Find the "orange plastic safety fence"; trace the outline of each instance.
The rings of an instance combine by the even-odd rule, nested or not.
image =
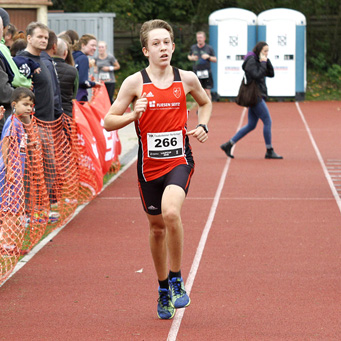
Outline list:
[[[8,135],[0,143],[0,270],[0,284],[11,274],[21,255],[25,254],[36,245],[43,236],[48,234],[54,229],[66,223],[72,216],[78,205],[89,201],[101,190],[93,162],[85,147],[83,138],[73,118],[64,115],[54,122],[44,122],[33,117],[30,125],[25,125],[13,116]]]

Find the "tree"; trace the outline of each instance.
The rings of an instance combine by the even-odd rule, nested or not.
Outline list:
[[[308,57],[316,58],[319,55],[326,60],[326,64],[340,63],[341,59],[340,45],[341,27],[341,5],[339,0],[220,0],[113,0],[82,0],[82,2],[71,0],[54,0],[53,9],[63,10],[66,12],[112,12],[116,13],[116,20],[124,22],[124,28],[135,32],[137,25],[151,19],[159,18],[167,21],[176,26],[186,25],[191,28],[189,34],[193,35],[194,32],[203,28],[207,28],[209,15],[213,12],[220,9],[234,7],[244,8],[253,12],[257,15],[263,11],[274,8],[288,8],[296,10],[304,14],[307,20],[307,35]]]

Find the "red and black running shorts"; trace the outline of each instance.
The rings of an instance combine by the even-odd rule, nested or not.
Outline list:
[[[159,178],[147,182],[139,180],[139,189],[140,195],[145,212],[151,215],[157,215],[161,214],[161,202],[164,190],[169,185],[176,185],[180,187],[184,190],[186,195],[187,195],[191,178],[194,171],[194,168],[188,165],[179,165],[172,170],[168,173]]]

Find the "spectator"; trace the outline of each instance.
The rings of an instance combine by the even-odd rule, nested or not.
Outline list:
[[[60,84],[62,104],[64,111],[68,116],[72,117],[73,104],[72,101],[76,96],[78,88],[78,84],[77,69],[73,66],[66,63],[66,58],[68,54],[68,44],[62,38],[58,38],[57,48],[54,59],[56,66],[58,77]]]
[[[64,40],[66,42],[68,51],[66,58],[65,57],[65,62],[70,65],[72,66],[76,66],[75,65],[72,53],[73,53],[72,46],[72,42],[70,37],[66,34],[61,34],[63,35],[58,35],[58,38],[60,38]],[[78,87],[78,71],[77,73],[77,89]]]
[[[120,69],[120,65],[115,57],[107,52],[107,43],[101,40],[98,44],[98,57],[95,58],[96,67],[94,71],[98,73],[98,80],[104,82],[107,89],[111,104],[113,103],[113,98],[115,90],[115,81],[116,83],[114,72]]]
[[[72,46],[76,44],[79,40],[79,36],[77,32],[73,30],[67,30],[64,34],[68,35],[71,40],[71,44]]]
[[[35,62],[39,64],[42,72],[33,74],[34,90],[36,99],[35,116],[42,121],[52,121],[55,119],[54,114],[54,99],[53,86],[50,73],[46,66],[42,61],[40,57],[41,52],[46,49],[49,35],[49,30],[47,26],[38,22],[31,22],[27,27],[26,31],[27,37],[27,46],[25,50],[18,53],[17,55],[26,57],[31,59]]]
[[[19,39],[23,39],[26,40],[26,36],[24,32],[25,31],[21,31],[21,30],[19,31],[15,34],[13,38],[13,42],[14,42]]]
[[[205,90],[210,99],[212,99],[211,94],[211,90],[213,87],[213,79],[211,69],[211,62],[216,62],[217,60],[213,48],[209,45],[205,43],[206,37],[205,33],[202,30],[196,33],[197,44],[191,46],[190,54],[188,56],[188,60],[195,62],[193,66],[193,70],[197,75],[202,86]]]
[[[23,51],[18,53],[18,55],[27,57],[40,64],[41,72],[33,74],[34,89],[36,98],[35,115],[40,121],[50,122],[55,120],[54,107],[54,90],[50,71],[40,57],[41,52],[45,50],[48,44],[49,38],[49,30],[47,26],[39,22],[31,22],[27,27],[26,31],[27,39],[27,48]],[[38,126],[40,138],[42,142],[45,181],[49,195],[51,196],[53,184],[54,184],[56,175],[53,137],[50,129],[40,124]],[[56,222],[58,219],[56,212],[51,211],[49,215],[50,222]]]
[[[25,50],[27,46],[27,42],[26,39],[19,38],[14,41],[10,49],[11,56],[14,57],[16,56],[19,51],[21,51]]]
[[[22,74],[27,78],[31,78],[33,77],[33,73],[37,72],[38,74],[41,70],[40,65],[31,59],[27,57],[19,56],[17,56],[17,53],[26,49],[27,45],[26,37],[25,36],[22,31],[19,31],[23,33],[16,34],[14,38],[13,37],[13,42],[10,48],[10,53],[20,72]]]
[[[11,23],[10,23],[7,28],[7,29],[6,33],[4,37],[6,46],[9,48],[11,47],[14,41],[14,38],[16,34],[17,30],[17,28]]]
[[[55,33],[50,30],[49,35],[48,43],[45,51],[41,52],[40,56],[42,60],[45,64],[50,73],[52,82],[54,97],[54,115],[55,119],[59,118],[63,113],[62,103],[61,96],[61,91],[57,73],[54,62],[53,57],[55,55],[57,48],[57,43],[58,39]]]
[[[4,125],[6,120],[10,115],[11,110],[10,105],[10,99],[13,92],[13,89],[9,80],[9,78],[7,72],[6,73],[5,59],[1,53],[0,51],[0,105],[3,106],[4,110],[3,109],[1,110],[0,125],[0,137]],[[0,16],[0,36],[2,36],[3,30],[2,18]]]
[[[13,117],[9,117],[6,122],[1,136],[2,142],[2,146],[0,162],[0,189],[1,193],[0,198],[2,213],[4,217],[1,229],[1,235],[0,254],[7,256],[20,255],[20,250],[14,241],[18,235],[24,213],[24,198],[20,198],[23,189],[22,185],[24,176],[27,149],[36,146],[37,141],[28,141],[24,126],[30,124],[35,99],[33,92],[26,88],[18,87],[13,92],[11,99],[11,104],[13,112]],[[12,155],[18,150],[20,154],[19,163],[16,155]],[[25,189],[29,184],[24,181]],[[19,151],[15,146],[20,146]]]
[[[101,83],[95,82],[89,80],[89,60],[87,56],[93,56],[96,50],[97,46],[97,41],[94,36],[89,34],[84,34],[80,39],[75,45],[74,48],[73,56],[75,63],[75,65],[79,73],[79,87],[78,92],[76,98],[79,101],[88,101],[88,89],[94,87],[101,86]]]
[[[254,81],[257,86],[261,96],[258,100],[257,104],[248,108],[248,121],[246,125],[238,130],[238,131],[231,139],[220,146],[227,156],[234,159],[231,150],[236,143],[250,132],[256,128],[259,118],[263,123],[263,134],[266,150],[265,159],[283,159],[283,157],[277,154],[274,150],[272,144],[272,120],[267,106],[265,101],[267,97],[267,89],[265,79],[265,77],[274,77],[274,69],[271,62],[268,58],[269,47],[266,42],[260,41],[255,46],[245,57],[242,67],[244,71],[248,83]]]
[[[6,33],[10,20],[8,13],[2,8],[0,8],[0,15],[3,21],[3,25],[4,29],[2,34],[0,38],[1,39],[0,46],[0,53],[2,54],[3,60],[5,64],[7,74],[9,75],[9,79],[13,87],[17,87],[24,86],[22,87],[32,88],[32,80],[27,78],[20,73],[16,65],[11,56],[10,52],[8,48],[5,44],[3,37]]]

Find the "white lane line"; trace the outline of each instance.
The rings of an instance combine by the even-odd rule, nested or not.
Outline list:
[[[214,198],[207,221],[200,239],[194,259],[186,282],[186,290],[189,296],[191,291],[200,263],[207,239],[209,233],[211,228],[212,224],[219,202],[222,190],[224,185],[231,160],[229,157],[227,160],[220,179]],[[185,309],[178,309],[174,317],[168,336],[167,341],[175,341],[181,324]],[[237,130],[238,131],[242,125],[245,114],[248,109],[244,108],[240,120]]]
[[[257,201],[275,201],[273,200],[282,201],[325,201],[334,200],[333,198],[329,197],[295,197],[297,198],[291,197],[220,197],[220,200],[234,200]],[[102,200],[114,200],[112,201],[119,200],[141,200],[140,197],[102,197],[97,199]],[[210,201],[214,200],[214,197],[189,197],[191,198],[186,198],[186,201],[191,200],[206,201]],[[337,186],[341,186],[341,185],[334,185]]]
[[[310,139],[316,154],[319,161],[323,170],[325,176],[327,180],[334,197],[340,211],[341,213],[341,200],[339,195],[335,187],[332,179],[330,175],[324,162],[320,152],[314,139],[303,113],[300,107],[298,102],[295,103],[295,104],[307,131],[308,135]]]

